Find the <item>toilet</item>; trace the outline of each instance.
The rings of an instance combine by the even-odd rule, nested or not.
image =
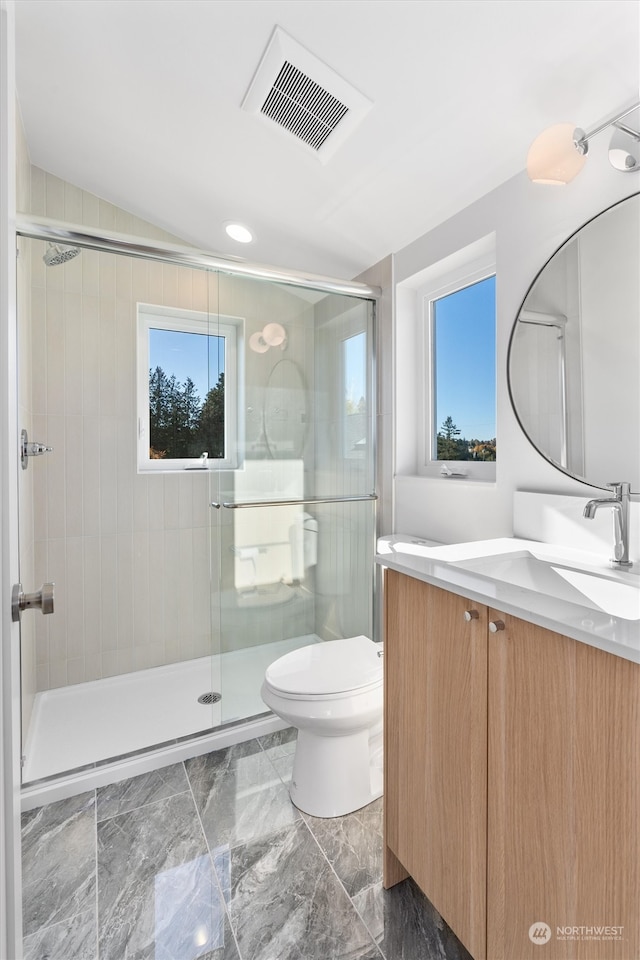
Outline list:
[[[311,644],[284,655],[267,668],[261,694],[263,701],[278,716],[298,729],[298,734],[290,792],[292,801],[300,810],[313,816],[325,818],[341,816],[363,807],[382,795],[382,730],[383,696],[382,647],[363,635],[349,638]]]

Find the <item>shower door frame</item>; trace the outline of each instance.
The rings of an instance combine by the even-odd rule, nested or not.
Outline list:
[[[301,271],[287,271],[270,266],[223,258],[194,247],[178,246],[160,241],[147,242],[142,238],[47,218],[17,213],[16,234],[31,239],[49,241],[109,253],[123,254],[131,257],[211,270],[236,276],[241,276],[367,300],[377,301],[382,295],[381,288],[354,281],[344,281]]]
[[[376,306],[382,292],[380,288],[357,282],[341,281],[326,277],[297,271],[286,271],[271,267],[227,260],[194,248],[176,246],[159,241],[149,242],[141,238],[18,213],[15,234],[30,239],[57,242],[101,252],[120,254],[135,258],[215,271],[219,273],[262,280],[370,301]],[[28,785],[22,789],[22,809],[26,810],[45,802],[49,802],[126,777],[145,772],[178,760],[227,746],[247,738],[267,733],[284,726],[282,721],[265,714],[221,725],[212,732],[194,736],[174,747],[151,747],[133,760],[115,761],[84,774],[62,775],[42,785]],[[338,500],[377,500],[377,495],[373,492],[363,497],[334,498]],[[375,334],[373,348],[373,381],[375,385]],[[372,613],[375,623],[375,602]],[[232,507],[232,503],[224,503],[225,507]]]

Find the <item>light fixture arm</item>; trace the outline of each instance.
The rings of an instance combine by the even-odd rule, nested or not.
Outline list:
[[[622,111],[617,113],[587,133],[579,127],[575,129],[573,136],[573,140],[577,151],[582,155],[588,154],[588,142],[595,136],[610,126],[615,125],[622,119],[630,114],[640,106],[640,101],[636,101],[634,104]],[[627,128],[625,131],[637,137],[637,133]],[[624,129],[624,127],[619,128]]]
[[[640,132],[632,129],[625,124],[618,122],[614,122],[613,125],[618,129],[637,141],[640,142]]]

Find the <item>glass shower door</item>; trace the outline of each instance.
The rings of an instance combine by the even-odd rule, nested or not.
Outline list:
[[[220,725],[220,705],[198,702],[198,696],[219,689],[220,678],[211,676],[220,632],[210,600],[210,473],[200,469],[200,438],[185,439],[196,391],[209,392],[209,362],[205,354],[203,387],[199,382],[198,349],[187,349],[183,339],[206,338],[210,317],[218,317],[217,288],[205,270],[84,248],[65,263],[49,264],[46,241],[21,239],[19,298],[19,425],[54,450],[20,470],[21,566],[25,583],[56,581],[56,607],[52,616],[27,618],[22,639],[24,781],[38,780],[185,737]]]
[[[191,736],[265,711],[259,692],[266,665],[293,647],[359,633],[372,636],[372,565],[374,541],[372,347],[372,301],[84,246],[62,263],[49,262],[46,239],[22,240],[19,282],[19,415],[30,436],[54,448],[21,475],[21,571],[25,584],[57,583],[54,616],[30,618],[22,635],[26,781],[42,779]]]
[[[221,672],[223,691],[222,720],[229,723],[267,711],[259,692],[267,665],[285,653],[306,644],[358,634],[373,636],[373,562],[376,508],[373,496],[373,304],[369,301],[239,277],[220,276],[220,310],[238,316],[243,325],[238,423],[234,469],[221,476],[220,603]]]

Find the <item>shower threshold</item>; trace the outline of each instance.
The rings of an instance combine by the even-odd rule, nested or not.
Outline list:
[[[266,668],[274,660],[293,649],[320,640],[312,634],[206,657],[42,692],[36,695],[26,743],[22,782],[30,783],[148,749],[158,744],[171,743],[216,727],[262,714],[267,710],[260,696],[260,689]],[[197,700],[200,696],[211,691],[222,691],[222,701],[204,705]]]

